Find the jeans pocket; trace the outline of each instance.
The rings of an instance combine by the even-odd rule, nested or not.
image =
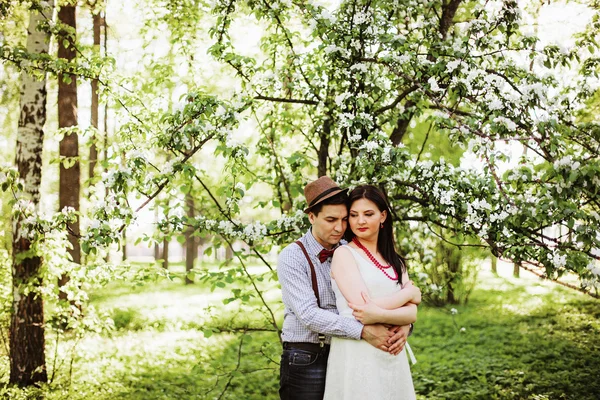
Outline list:
[[[289,365],[294,366],[302,367],[307,366],[314,364],[318,357],[318,354],[316,354],[300,350],[292,350],[289,355]]]

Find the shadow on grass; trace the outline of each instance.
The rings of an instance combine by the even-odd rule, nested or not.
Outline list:
[[[114,373],[111,378],[112,382],[106,382],[95,388],[88,388],[95,393],[93,398],[101,400],[118,399],[136,400],[181,399],[273,399],[278,398],[278,365],[269,360],[279,353],[279,344],[276,334],[262,333],[256,333],[249,335],[213,335],[205,345],[190,354],[182,354],[176,346],[170,355],[163,354],[149,355],[142,359],[136,356],[132,358],[127,357],[121,361],[127,368]],[[244,336],[241,349],[239,344]]]

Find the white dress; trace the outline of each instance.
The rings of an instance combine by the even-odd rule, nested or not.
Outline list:
[[[394,399],[416,399],[415,393],[405,347],[401,353],[395,356],[373,347],[367,341],[338,338],[332,338],[330,353],[328,361],[325,392],[324,399],[337,400],[360,400],[375,399],[379,400]],[[344,246],[350,249],[357,263],[359,270],[368,289],[370,298],[379,297],[388,295],[400,290],[400,286],[386,276],[376,267],[372,263],[361,256],[351,246]],[[349,318],[353,318],[352,312],[333,278],[332,285],[336,298],[336,304],[340,315]]]

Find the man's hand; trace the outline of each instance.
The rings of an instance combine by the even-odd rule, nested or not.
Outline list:
[[[367,293],[361,292],[361,295],[366,304],[362,305],[356,305],[352,303],[348,303],[349,307],[353,310],[353,316],[360,322],[364,325],[368,325],[377,323],[381,321],[381,315],[382,309],[373,302],[371,300]]]
[[[361,337],[363,339],[373,346],[383,351],[388,352],[390,344],[389,341],[394,335],[394,332],[389,329],[385,326],[381,324],[375,324],[373,325],[365,325],[362,330]],[[395,344],[395,341],[391,342]]]
[[[388,340],[388,350],[391,354],[395,355],[399,354],[403,350],[407,340],[410,329],[410,325],[405,325],[403,326],[392,326],[388,328],[388,329],[391,334],[390,338]]]

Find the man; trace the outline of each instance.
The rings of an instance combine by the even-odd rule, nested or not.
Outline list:
[[[280,399],[285,400],[295,399],[302,400],[322,400],[325,387],[325,380],[330,338],[334,336],[363,340],[383,351],[398,354],[405,345],[410,326],[388,328],[381,324],[363,325],[356,320],[338,316],[335,302],[335,297],[331,285],[330,269],[331,255],[343,236],[347,226],[346,189],[339,188],[331,178],[324,176],[305,186],[304,192],[308,206],[304,212],[308,214],[311,228],[298,242],[288,245],[280,254],[277,267],[284,306],[284,322],[282,331],[283,349],[280,367]],[[311,273],[311,263],[315,273]]]

